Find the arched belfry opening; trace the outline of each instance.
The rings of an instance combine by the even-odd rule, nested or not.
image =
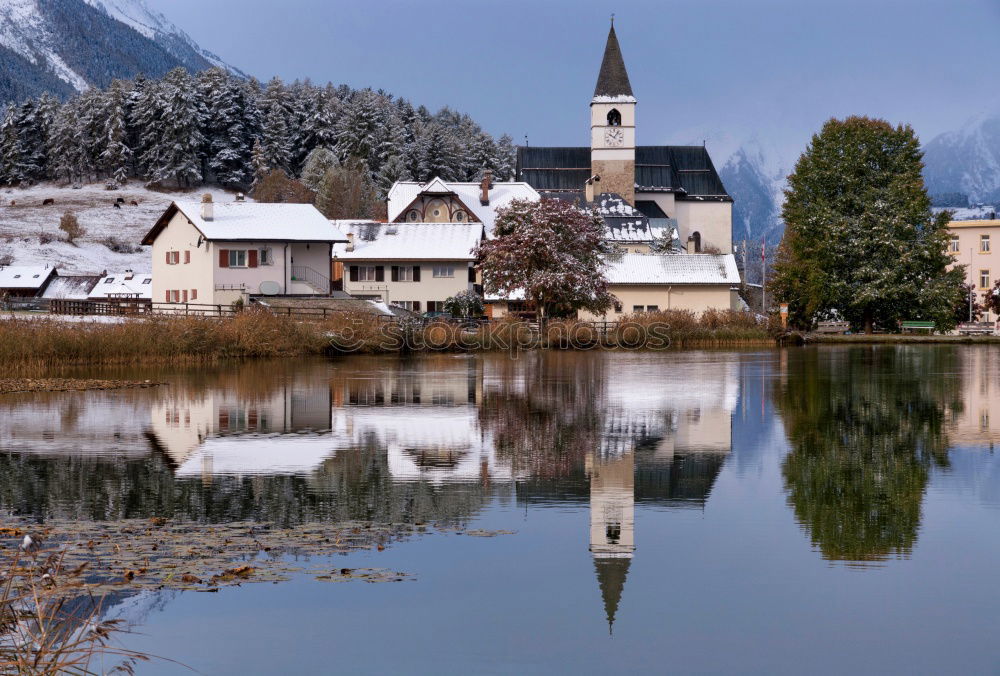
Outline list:
[[[607,121],[609,126],[621,126],[622,120],[621,113],[617,109],[613,109],[608,112],[607,117]]]

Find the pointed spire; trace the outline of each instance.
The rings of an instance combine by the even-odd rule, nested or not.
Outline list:
[[[632,90],[614,27],[614,20],[612,15],[612,21],[598,78],[593,97],[605,96],[610,97],[634,96]]]
[[[624,557],[594,557],[594,563],[605,609],[606,617],[609,627],[609,633],[613,633],[613,625],[618,606],[623,592],[631,559]]]

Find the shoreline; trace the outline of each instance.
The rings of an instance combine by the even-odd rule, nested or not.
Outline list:
[[[1000,344],[1000,336],[982,335],[915,335],[893,334],[853,334],[849,335],[835,334],[821,334],[809,333],[800,335],[803,345],[822,344],[963,344]]]

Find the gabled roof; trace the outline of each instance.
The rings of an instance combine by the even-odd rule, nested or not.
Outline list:
[[[0,266],[0,288],[7,289],[15,289],[36,290],[44,286],[51,276],[55,274],[55,268],[49,265],[39,266]]]
[[[344,261],[361,260],[412,260],[467,261],[475,260],[471,252],[481,240],[483,235],[483,223],[381,223],[369,221],[333,221],[343,233],[354,235],[354,251],[347,251],[347,244],[338,243],[333,246],[333,259]]]
[[[401,181],[394,184],[388,195],[388,220],[393,221],[406,211],[421,194],[440,195],[441,185],[457,197],[484,227],[488,237],[492,235],[497,210],[516,199],[537,201],[541,196],[532,186],[525,182],[493,182],[489,194],[490,202],[487,206],[480,203],[481,187],[480,182],[460,182],[444,181],[437,177],[426,183],[407,181]]]
[[[594,100],[600,102],[606,98],[616,102],[623,101],[627,98],[634,101],[633,93],[623,59],[613,23],[612,24],[608,36],[600,70],[594,93]]]
[[[705,146],[637,146],[635,156],[635,184],[637,192],[673,192],[677,200],[731,201]],[[583,191],[585,182],[591,175],[591,149],[586,147],[523,147],[518,147],[516,175],[518,179],[527,182],[539,192],[566,192]]]
[[[46,299],[76,299],[80,300],[88,298],[92,289],[101,279],[101,275],[74,275],[70,276],[56,275],[49,284],[41,296]]]
[[[627,253],[607,256],[605,274],[610,284],[717,285],[731,286],[740,284],[740,277],[733,254],[641,254]]]
[[[98,281],[89,294],[88,298],[132,297],[143,299],[152,299],[152,275],[147,273],[120,272],[107,274]]]
[[[213,220],[206,220],[201,217],[202,203],[193,201],[175,201],[165,211],[141,243],[150,245],[179,211],[209,241],[334,242],[347,240],[312,204],[238,202],[222,203],[213,203]]]

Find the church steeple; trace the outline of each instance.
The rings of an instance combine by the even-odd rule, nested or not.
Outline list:
[[[612,19],[612,24],[609,32],[598,78],[593,97],[634,97],[623,59]]]

